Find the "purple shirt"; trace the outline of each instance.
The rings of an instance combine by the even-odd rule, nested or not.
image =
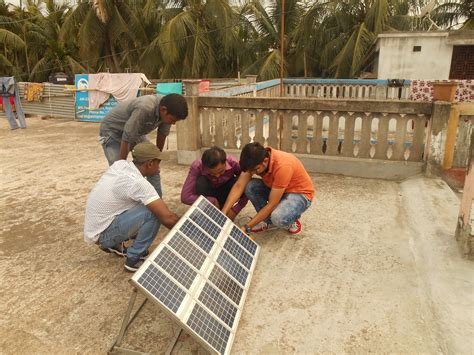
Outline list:
[[[227,155],[225,166],[225,173],[218,177],[210,175],[205,167],[203,167],[201,159],[196,159],[191,165],[190,170],[182,188],[181,195],[181,201],[185,204],[190,205],[194,203],[200,195],[196,195],[196,182],[199,176],[205,176],[211,183],[213,187],[218,187],[224,184],[234,177],[238,177],[240,175],[241,171],[239,163],[234,157]],[[235,213],[239,213],[244,208],[248,201],[247,197],[244,194],[232,208]],[[215,203],[217,200],[215,197],[205,196],[211,203]]]

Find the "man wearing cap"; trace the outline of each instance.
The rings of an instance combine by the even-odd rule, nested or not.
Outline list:
[[[149,142],[144,142],[136,145],[132,151],[133,161],[119,160],[112,164],[96,184],[88,196],[85,214],[84,237],[85,241],[90,244],[95,243],[104,251],[126,256],[125,271],[134,272],[139,268],[157,234],[161,224],[171,229],[179,219],[175,213],[171,212],[152,185],[146,178],[155,175],[159,170],[160,160],[167,160],[164,155],[156,146]],[[123,242],[137,236],[128,248],[124,248]]]
[[[101,123],[99,135],[99,140],[101,143],[107,160],[110,166],[118,160],[126,159],[130,150],[137,144],[148,140],[145,136],[157,128],[156,145],[162,152],[166,138],[169,134],[171,125],[175,125],[178,120],[184,120],[188,114],[188,109],[186,101],[183,96],[176,94],[169,94],[165,96],[161,95],[148,95],[142,96],[120,103],[109,112]],[[147,178],[155,188],[159,195],[162,196],[161,183],[159,171],[154,175]]]

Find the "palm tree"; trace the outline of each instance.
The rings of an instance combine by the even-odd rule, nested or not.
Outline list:
[[[347,0],[341,1],[332,1],[329,5],[330,15],[323,22],[319,30],[321,42],[325,44],[321,56],[321,62],[326,71],[337,78],[350,78],[355,76],[360,72],[370,50],[375,43],[378,34],[384,30],[387,26],[391,8],[388,0],[367,0],[363,1]]]
[[[243,12],[252,24],[254,31],[254,40],[250,45],[250,49],[256,53],[256,61],[247,67],[244,73],[253,74],[258,74],[261,80],[276,78],[280,76],[280,49],[282,1],[280,0],[273,2],[265,8],[260,0],[252,0],[244,6]],[[298,24],[304,12],[304,7],[302,3],[297,0],[285,0],[285,19],[284,28],[285,34],[284,39],[285,43],[284,50],[285,59],[294,46],[293,39]],[[289,72],[288,63],[285,62],[284,72]]]
[[[23,73],[23,69],[26,59],[26,55],[24,55],[26,48],[24,39],[20,36],[21,28],[18,21],[17,14],[10,10],[9,7],[4,0],[0,0],[0,43],[3,43],[2,53],[0,53],[0,75],[8,76],[13,75],[20,77]]]
[[[470,0],[459,0],[455,1],[447,1],[441,4],[435,8],[432,15],[435,22],[440,25],[450,28],[456,27],[460,24],[462,29],[474,29],[474,1]]]
[[[170,2],[163,13],[163,17],[166,21],[159,34],[151,43],[142,56],[157,58],[162,66],[160,73],[161,78],[177,77],[188,78],[225,76],[230,68],[234,68],[235,55],[238,49],[238,40],[235,29],[238,19],[237,13],[229,4],[228,0],[178,0]]]
[[[28,80],[35,81],[46,81],[50,74],[58,71],[70,74],[83,72],[86,70],[74,57],[77,52],[74,41],[63,42],[60,38],[60,30],[64,22],[65,17],[71,9],[67,4],[58,4],[53,0],[44,0],[39,4],[44,5],[44,9],[28,24],[26,37],[29,49],[29,58],[33,66]]]
[[[295,76],[320,76],[322,72],[320,57],[321,39],[318,39],[318,33],[316,30],[321,26],[321,20],[328,16],[328,3],[325,1],[316,1],[305,8],[304,13],[297,25],[294,32],[294,47],[290,50],[289,59],[292,63],[291,67],[295,70],[291,74]]]
[[[77,6],[67,17],[61,32],[61,37],[64,42],[68,37],[77,39],[81,61],[85,61],[88,71],[105,70],[104,64],[113,72],[121,72],[124,67],[133,63],[133,57],[138,58],[137,49],[147,38],[140,19],[130,6],[131,1],[117,0],[95,0],[91,3],[86,0],[79,0]]]

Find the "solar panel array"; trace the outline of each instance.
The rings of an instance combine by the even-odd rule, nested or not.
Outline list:
[[[167,235],[164,240],[147,259],[143,265],[132,277],[134,284],[179,322],[182,328],[192,335],[209,350],[214,353],[229,354],[235,335],[259,252],[259,246],[245,235],[237,226],[205,198],[201,196]]]

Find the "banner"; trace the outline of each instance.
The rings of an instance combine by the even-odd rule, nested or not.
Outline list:
[[[77,120],[82,121],[91,121],[98,122],[102,121],[111,109],[117,105],[116,99],[111,95],[109,99],[97,110],[89,110],[89,91],[75,91],[75,116]],[[75,77],[75,86],[76,90],[84,89],[88,89],[88,74],[76,74]]]

